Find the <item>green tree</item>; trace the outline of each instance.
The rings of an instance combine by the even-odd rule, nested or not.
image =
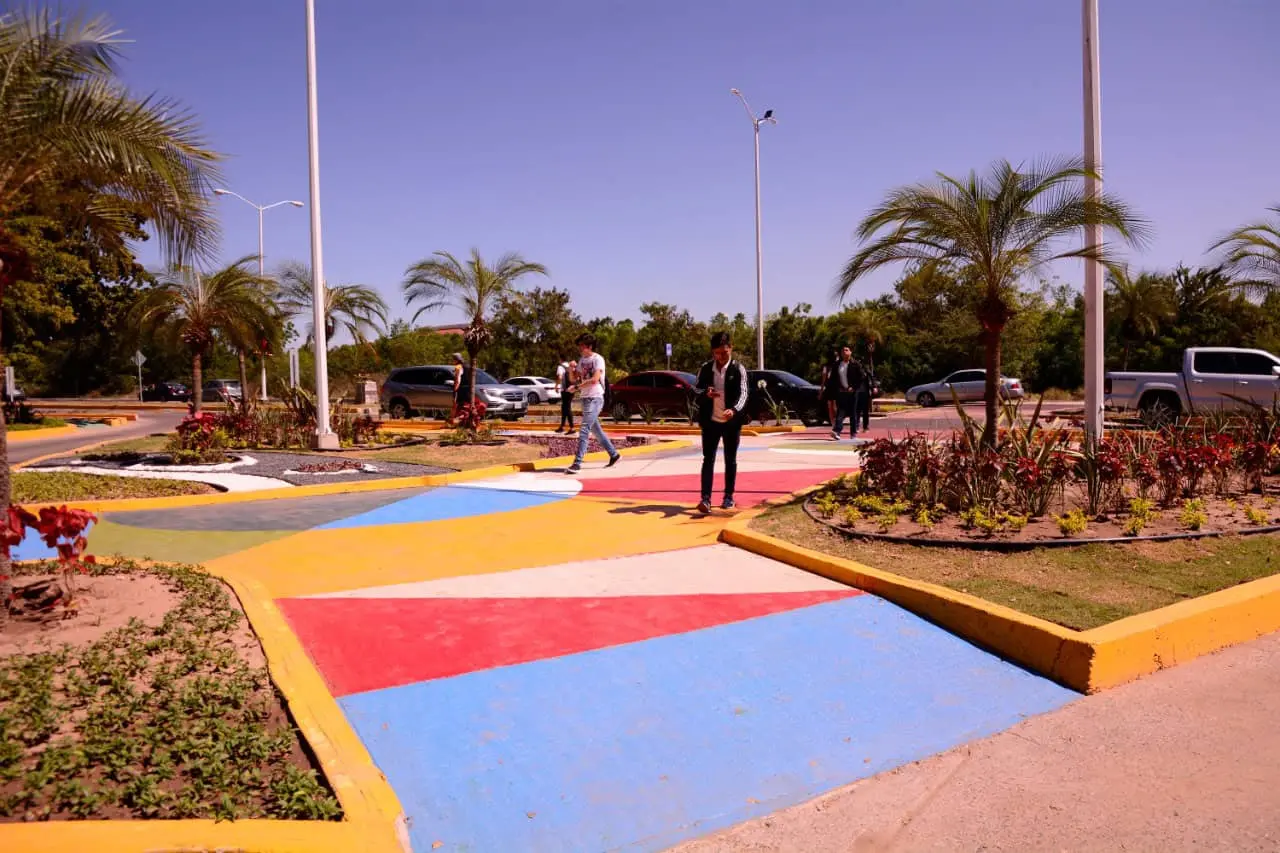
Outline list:
[[[631,357],[632,369],[661,369],[667,366],[666,344],[672,344],[671,368],[679,370],[693,370],[706,359],[709,345],[709,333],[706,325],[695,320],[689,312],[672,305],[654,302],[641,304],[640,309],[647,319],[638,331]]]
[[[439,251],[407,268],[403,287],[407,306],[416,308],[413,318],[415,323],[423,313],[451,306],[461,310],[469,324],[464,341],[473,375],[478,355],[492,339],[486,323],[503,298],[514,292],[517,282],[527,275],[548,275],[547,269],[541,264],[528,261],[516,253],[505,253],[491,266],[485,263],[478,250],[473,248],[470,256],[464,263],[448,252]],[[475,383],[471,382],[471,404],[475,401]]]
[[[593,318],[585,326],[597,339],[597,351],[605,358],[611,381],[621,378],[632,370],[632,358],[634,353],[637,333],[634,323],[629,317],[617,322],[611,317]]]
[[[325,342],[326,347],[340,326],[358,343],[367,343],[371,333],[375,336],[387,323],[388,307],[376,290],[366,285],[352,284],[330,286],[326,283],[323,289],[324,295]],[[278,272],[280,308],[289,316],[303,315],[309,319],[313,316],[314,292],[310,267],[295,261],[283,264]],[[308,341],[315,341],[314,320],[308,323]]]
[[[574,353],[574,340],[585,327],[580,317],[571,309],[569,292],[556,289],[534,288],[525,292],[514,291],[500,298],[491,324],[494,340],[488,359],[488,368],[505,377],[524,374],[550,376],[559,362]]]
[[[1131,347],[1135,344],[1143,342],[1155,336],[1165,324],[1173,320],[1177,313],[1173,292],[1166,279],[1153,273],[1143,272],[1134,275],[1127,264],[1109,264],[1106,283],[1107,312],[1115,323],[1122,342],[1122,370],[1128,370]]]
[[[143,333],[161,337],[171,344],[181,341],[191,357],[193,398],[196,412],[202,409],[203,360],[212,350],[216,338],[221,335],[232,348],[243,349],[262,330],[279,321],[274,308],[264,294],[269,282],[251,270],[257,258],[251,254],[204,277],[190,267],[175,268],[162,278],[157,287],[147,293],[136,305],[134,317],[138,329]]]
[[[1274,217],[1240,227],[1220,239],[1211,247],[1210,251],[1224,251],[1226,258],[1226,266],[1246,288],[1252,291],[1271,291],[1280,290],[1280,204],[1267,209]]]
[[[981,327],[987,377],[984,443],[993,444],[997,422],[997,390],[1001,372],[1001,336],[1015,309],[1019,282],[1054,260],[1073,257],[1105,258],[1105,246],[1059,250],[1061,242],[1092,223],[1131,243],[1137,243],[1145,226],[1119,199],[1103,195],[1092,197],[1083,190],[1083,180],[1092,174],[1077,160],[1063,160],[1021,170],[1006,161],[996,162],[985,177],[972,172],[963,180],[939,174],[937,182],[897,188],[857,226],[862,248],[848,262],[837,283],[836,294],[841,299],[866,275],[885,266],[903,263],[954,267],[980,292],[975,315]]]
[[[26,249],[7,227],[17,213],[46,210],[67,186],[79,188],[86,202],[77,208],[78,226],[104,245],[123,245],[139,217],[150,223],[166,256],[179,261],[208,255],[216,243],[217,229],[209,202],[219,156],[207,148],[194,117],[178,104],[163,98],[133,96],[116,74],[120,32],[105,18],[63,17],[57,12],[32,6],[0,15],[0,200],[0,294],[31,267]],[[7,441],[0,428],[0,503],[7,507],[11,496]],[[8,557],[1,557],[0,576],[9,576]],[[0,589],[0,601],[8,601],[7,580]]]
[[[739,312],[731,319],[724,313],[714,314],[708,325],[708,332],[726,331],[730,334],[734,349],[735,358],[750,370],[756,368],[756,324],[748,320],[745,313]],[[704,349],[709,347],[709,339],[704,345]]]

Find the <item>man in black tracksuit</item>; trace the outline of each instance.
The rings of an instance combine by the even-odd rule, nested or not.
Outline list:
[[[703,461],[701,471],[701,499],[697,510],[704,514],[710,512],[713,487],[715,458],[718,445],[723,441],[725,461],[725,483],[722,509],[733,509],[737,467],[737,454],[749,393],[747,372],[740,362],[733,359],[731,338],[727,332],[717,332],[711,336],[712,359],[700,368],[695,390],[699,423],[702,433]]]

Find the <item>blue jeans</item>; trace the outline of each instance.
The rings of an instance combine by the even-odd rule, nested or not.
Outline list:
[[[837,411],[836,420],[833,426],[833,433],[838,437],[843,430],[844,421],[847,416],[850,422],[850,438],[857,436],[857,428],[858,414],[856,406],[857,401],[856,392],[844,391],[837,396]]]
[[[580,466],[588,448],[590,435],[594,432],[598,441],[608,453],[611,458],[617,454],[616,449],[604,431],[599,419],[604,403],[603,398],[595,397],[581,398],[582,406],[581,428],[579,434],[577,451],[574,464]]]

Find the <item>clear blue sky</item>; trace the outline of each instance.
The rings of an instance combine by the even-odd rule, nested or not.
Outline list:
[[[766,311],[805,300],[830,311],[832,282],[853,248],[851,232],[858,219],[894,185],[984,166],[994,158],[1078,153],[1082,142],[1079,0],[801,0],[792,4],[759,0],[436,0],[317,0],[324,245],[327,279],[375,285],[402,316],[399,283],[408,264],[440,248],[463,254],[475,245],[488,257],[512,249],[545,264],[583,316],[636,316],[643,300],[675,302],[705,319],[717,311],[754,313],[751,126],[729,88],[741,88],[756,109],[775,108],[779,125],[762,129]],[[1152,268],[1199,262],[1212,239],[1280,201],[1275,155],[1280,122],[1273,104],[1280,75],[1280,2],[1270,0],[1101,0],[1103,144],[1107,184],[1153,222],[1156,239],[1135,262]],[[199,114],[213,146],[229,155],[227,185],[260,203],[308,197],[303,0],[224,0],[218,3],[100,0],[89,8],[108,13],[131,39],[124,73],[132,88],[177,96]],[[308,212],[285,207],[267,213],[267,262],[308,257]],[[256,252],[256,212],[236,200],[222,200],[225,258]],[[892,279],[869,281],[857,297],[875,295]]]

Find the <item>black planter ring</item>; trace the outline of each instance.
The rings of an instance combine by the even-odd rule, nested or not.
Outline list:
[[[1050,548],[1076,547],[1093,544],[1125,544],[1139,542],[1160,542],[1273,533],[1280,533],[1280,524],[1259,526],[1227,531],[1191,531],[1179,533],[1131,537],[1075,538],[1029,541],[1014,541],[994,539],[942,539],[855,531],[820,516],[812,509],[810,500],[806,500],[802,505],[805,512],[810,518],[847,538],[862,539],[887,543],[946,548],[959,548],[978,551],[1011,552]]]

